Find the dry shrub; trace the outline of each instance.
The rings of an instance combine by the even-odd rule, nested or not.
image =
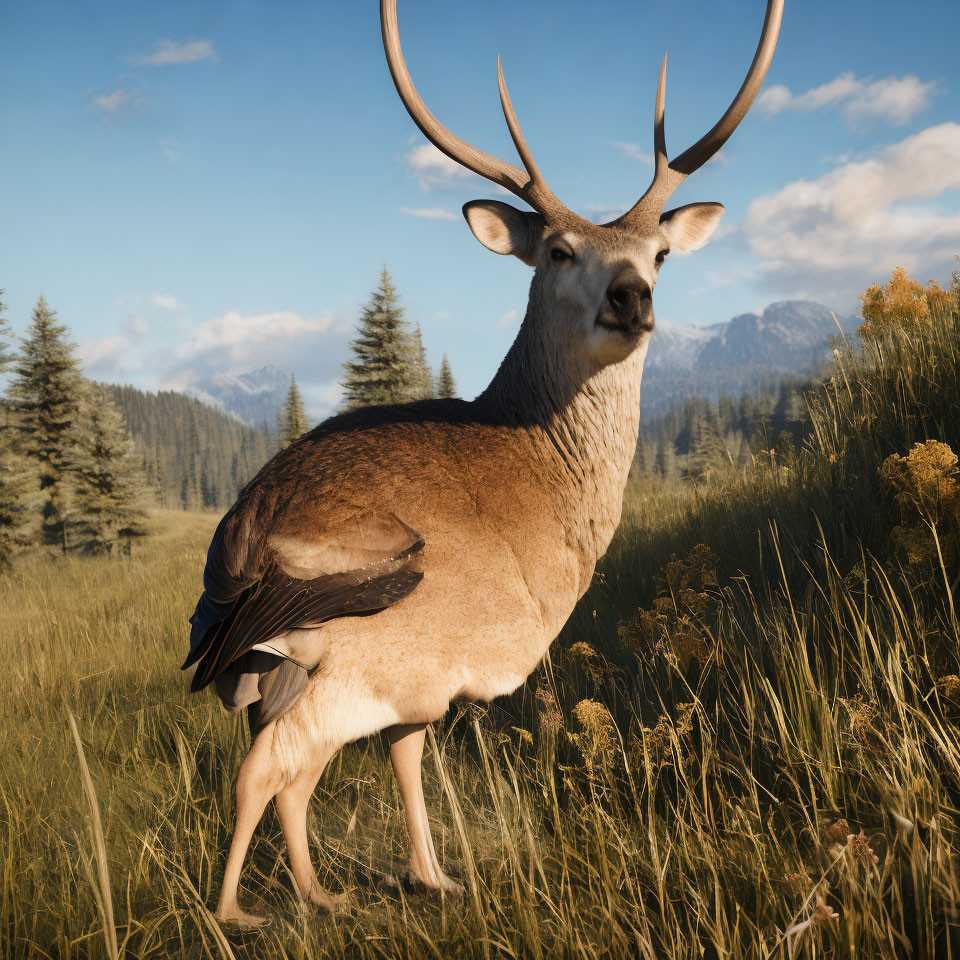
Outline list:
[[[567,650],[565,659],[576,669],[580,670],[594,686],[599,685],[605,672],[605,663],[596,650],[589,644],[583,641],[578,641]]]
[[[699,544],[682,560],[673,559],[668,563],[651,610],[639,610],[636,618],[620,625],[618,632],[621,640],[650,663],[662,655],[684,672],[694,660],[702,669],[713,654],[715,629],[720,605],[716,557],[707,545]]]
[[[614,767],[618,740],[613,719],[607,707],[597,701],[586,699],[579,702],[573,709],[573,715],[581,729],[570,737],[582,756],[583,764],[588,773],[599,773],[607,776]]]
[[[937,441],[928,441],[916,444],[907,456],[891,455],[884,462],[880,471],[881,478],[892,491],[900,512],[900,523],[892,530],[892,539],[910,567],[927,579],[940,571],[940,553],[948,570],[955,570],[960,560],[960,484],[958,480],[957,456],[948,445]]]
[[[864,322],[857,331],[861,337],[875,339],[897,327],[908,330],[915,328],[928,321],[931,315],[951,310],[954,298],[953,292],[943,290],[937,282],[931,280],[926,288],[911,278],[903,267],[893,269],[891,280],[884,286],[873,284],[858,298],[863,302],[862,311]]]
[[[677,715],[675,720],[665,714],[660,716],[653,728],[642,727],[640,737],[631,737],[629,752],[631,763],[638,766],[644,765],[645,757],[654,771],[658,771],[672,762],[674,743],[680,752],[681,741],[688,739],[693,730],[693,717],[697,706],[694,702],[676,704]]]

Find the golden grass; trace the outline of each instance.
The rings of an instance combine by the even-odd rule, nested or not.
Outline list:
[[[632,546],[642,539],[648,514],[639,493],[616,545],[554,658],[519,693],[487,709],[455,709],[431,738],[424,767],[440,860],[464,877],[467,895],[438,901],[391,883],[404,862],[405,834],[397,792],[380,738],[346,747],[322,779],[311,814],[312,847],[323,884],[351,891],[352,910],[336,918],[297,910],[277,822],[269,810],[256,836],[243,880],[245,902],[264,904],[274,917],[268,930],[242,936],[221,929],[212,915],[232,824],[232,779],[246,747],[243,721],[222,711],[211,695],[191,696],[178,669],[214,517],[166,514],[159,535],[128,558],[25,559],[0,586],[0,630],[7,667],[0,679],[0,903],[0,957],[569,957],[716,958],[953,956],[960,892],[957,868],[960,694],[928,651],[958,645],[945,626],[909,608],[882,568],[866,563],[867,590],[840,577],[826,553],[799,603],[784,585],[761,594],[736,581],[723,592],[708,665],[694,676],[665,660],[630,673],[603,654],[615,644],[599,624],[628,616],[642,591]]]

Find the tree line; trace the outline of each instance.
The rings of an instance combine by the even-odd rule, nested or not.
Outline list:
[[[715,403],[701,396],[686,396],[680,405],[657,417],[641,423],[633,470],[640,474],[653,474],[668,480],[710,480],[732,471],[741,472],[752,467],[756,456],[787,458],[806,438],[809,421],[804,395],[815,383],[810,377],[790,376],[767,384],[737,399],[725,395]]]
[[[18,549],[41,547],[63,551],[116,552],[146,532],[149,508],[225,510],[265,462],[280,449],[307,431],[310,425],[294,375],[274,433],[247,425],[193,398],[174,391],[147,392],[131,386],[100,383],[85,379],[65,325],[41,296],[17,350],[4,303],[0,302],[0,374],[10,378],[0,404],[0,566]],[[387,268],[361,312],[351,360],[344,366],[344,408],[456,395],[456,385],[445,353],[437,375],[428,364],[419,325],[409,325]]]
[[[0,406],[0,564],[5,565],[16,548],[41,547],[61,551],[114,552],[146,532],[148,488],[121,415],[108,391],[83,377],[65,328],[41,295],[18,351],[12,348],[13,336],[5,312],[5,305],[0,302],[0,372],[11,376]]]

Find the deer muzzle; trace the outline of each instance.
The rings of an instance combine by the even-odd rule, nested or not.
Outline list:
[[[654,322],[652,303],[652,292],[648,283],[632,269],[618,274],[608,288],[604,302],[596,321],[599,326],[633,336],[653,330]]]

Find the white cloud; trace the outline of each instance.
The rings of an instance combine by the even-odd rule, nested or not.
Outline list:
[[[624,156],[642,163],[648,165],[652,166],[654,162],[653,154],[632,142],[614,142],[613,145],[616,150]]]
[[[770,117],[788,110],[803,113],[829,108],[842,108],[846,120],[853,126],[864,126],[875,120],[882,120],[901,125],[906,123],[929,106],[931,96],[936,92],[937,82],[922,82],[914,74],[901,77],[892,76],[882,79],[858,78],[851,72],[847,72],[826,83],[800,94],[793,94],[788,87],[780,85],[771,87],[760,96],[757,102],[758,108]]]
[[[400,211],[405,214],[415,217],[426,219],[448,221],[455,221],[459,219],[454,213],[443,208],[417,208],[401,207]]]
[[[81,342],[78,348],[78,354],[86,375],[96,378],[110,377],[120,373],[133,372],[141,367],[141,358],[135,355],[135,349],[148,333],[150,328],[146,318],[138,314],[132,314],[123,319],[119,325],[119,332],[108,336]]]
[[[586,205],[582,208],[586,217],[595,223],[607,223],[617,219],[633,206],[633,202],[624,204],[590,204]]]
[[[280,311],[258,314],[245,314],[233,309],[204,323],[194,329],[177,349],[176,354],[180,360],[192,360],[212,354],[227,361],[223,367],[245,370],[271,361],[264,359],[264,349],[273,349],[328,333],[333,325],[333,317],[330,313],[319,317],[304,317],[293,311]]]
[[[862,160],[848,162],[816,180],[797,180],[751,203],[740,228],[769,285],[791,295],[852,295],[899,265],[926,278],[940,270],[947,276],[952,255],[960,249],[960,206],[942,201],[935,207],[929,203],[948,191],[960,189],[960,124],[950,122],[925,129]]]
[[[124,334],[116,334],[102,338],[82,342],[78,347],[78,355],[85,373],[96,377],[108,375],[117,371],[122,366],[121,362],[133,345],[133,338]]]
[[[91,104],[95,111],[105,118],[112,119],[118,119],[136,112],[146,103],[136,91],[123,88],[119,88],[109,93],[92,97]]]
[[[509,309],[498,319],[498,326],[501,328],[509,328],[517,325],[521,318],[520,310],[516,309]]]
[[[212,42],[206,39],[179,42],[164,38],[159,41],[151,53],[132,57],[131,62],[144,66],[168,66],[208,60],[216,61],[217,57]]]
[[[447,156],[431,143],[423,143],[404,156],[414,176],[424,191],[429,192],[432,187],[448,188],[475,176],[472,172]]]
[[[167,144],[161,144],[161,151],[164,158],[168,163],[172,164],[176,163],[179,158],[178,152],[171,146]]]
[[[150,302],[154,305],[164,310],[173,312],[182,309],[182,306],[175,296],[168,294],[164,294],[157,292],[152,292],[149,296]]]
[[[121,329],[125,331],[132,337],[138,339],[142,339],[150,331],[150,324],[146,317],[138,314],[128,316],[120,324]]]
[[[289,310],[255,314],[232,310],[189,329],[179,344],[167,348],[157,359],[151,358],[155,385],[160,388],[184,391],[219,374],[239,374],[271,365],[287,371],[295,371],[312,416],[326,416],[336,408],[339,396],[338,381],[342,374],[342,364],[349,354],[348,342],[356,329],[330,312],[313,318]]]

